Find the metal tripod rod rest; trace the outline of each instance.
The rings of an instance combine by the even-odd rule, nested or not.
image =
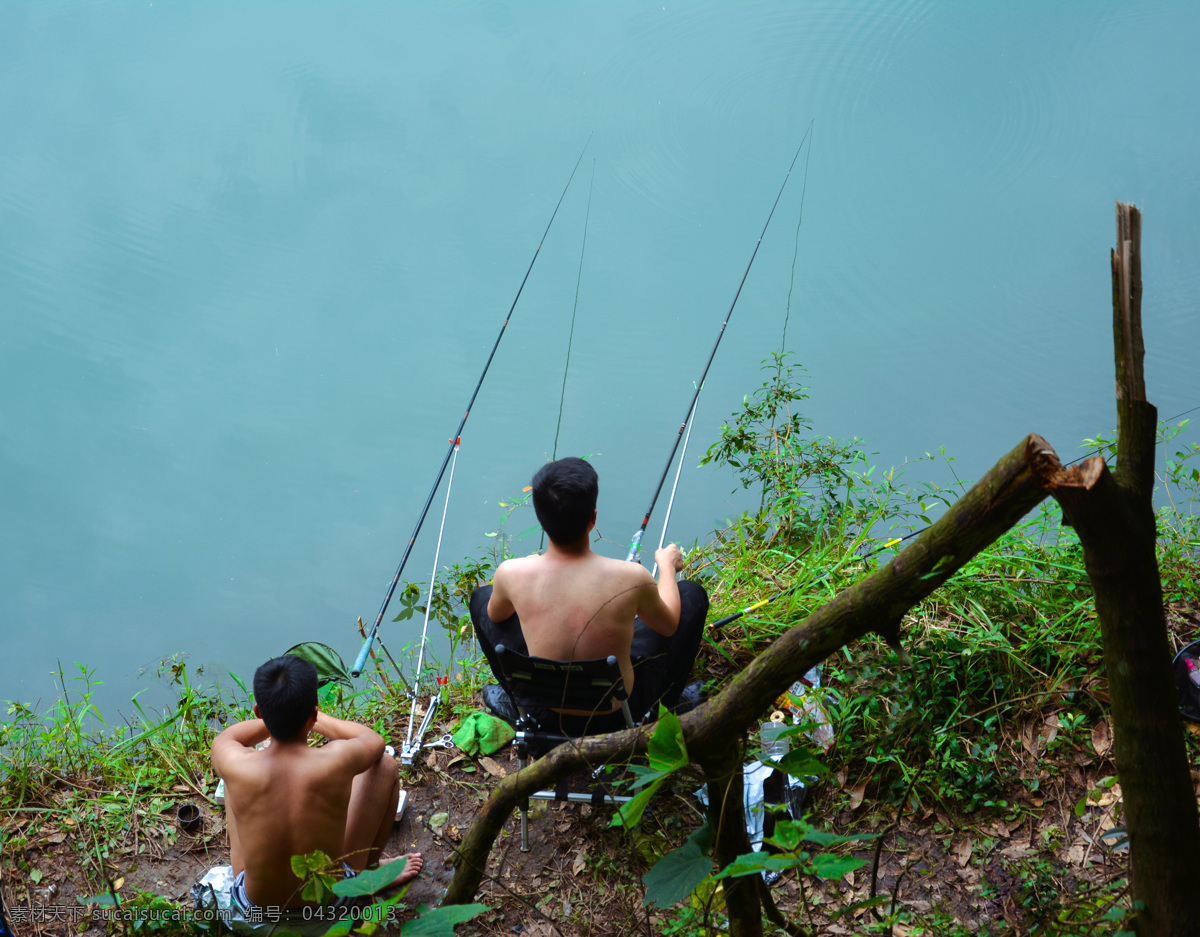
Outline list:
[[[440,703],[440,693],[432,695],[427,709],[414,738],[411,734],[411,718],[410,722],[410,734],[401,750],[401,762],[405,765],[413,765],[415,757],[421,749],[424,738],[435,713]]]

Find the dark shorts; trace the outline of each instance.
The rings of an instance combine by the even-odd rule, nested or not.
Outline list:
[[[702,586],[689,580],[680,580],[679,585],[681,604],[680,622],[676,631],[671,637],[660,635],[636,618],[631,649],[631,660],[634,671],[634,685],[629,700],[634,719],[640,720],[644,714],[655,711],[660,702],[669,709],[676,704],[687,683],[698,652],[708,608],[708,596]],[[514,615],[501,622],[494,622],[487,616],[487,605],[492,592],[492,585],[478,588],[471,597],[470,612],[480,646],[501,686],[508,691],[500,675],[495,648],[499,643],[524,654],[528,653],[518,617]]]

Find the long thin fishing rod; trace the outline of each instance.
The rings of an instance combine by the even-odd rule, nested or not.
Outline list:
[[[425,654],[429,621],[431,614],[441,548],[459,448],[457,442],[452,449],[452,457],[442,517],[434,556],[430,582],[429,596],[426,602],[417,666],[413,677],[410,714],[405,742],[402,752],[402,761],[406,764],[412,764],[413,744],[413,729],[417,701],[420,691]],[[440,690],[432,697],[428,711],[432,711],[440,701]],[[421,741],[419,737],[417,741],[418,748]]]
[[[726,617],[710,623],[709,628],[718,629],[752,612],[769,605],[811,583],[799,583],[768,598],[754,603]],[[923,532],[929,528],[922,528],[900,538],[890,539],[879,547],[863,555],[862,559],[868,559]],[[831,575],[828,571],[813,582],[819,582]]]
[[[451,458],[461,439],[461,434],[511,317],[547,235],[591,139],[589,135],[550,218],[503,323],[456,431],[451,437],[450,445],[426,500],[376,618],[369,631],[351,671],[352,676],[358,677],[365,665],[366,659],[416,540]]]
[[[697,407],[695,404],[688,418],[688,427],[683,442],[664,518],[658,546],[661,550],[666,540],[666,535],[681,474],[692,429],[694,425]],[[656,561],[652,568],[652,575],[657,576],[658,566]]]
[[[688,420],[693,410],[724,333],[765,234],[801,150],[811,131],[811,124],[795,154],[758,239],[727,314],[723,322],[692,399],[685,413],[685,418],[681,423],[662,473],[642,522],[632,538],[627,558],[628,561],[636,561],[640,550],[641,542],[650,518],[688,424]]]
[[[568,343],[561,390],[560,395],[560,403],[552,452],[551,461],[555,461],[557,457],[557,447],[560,433],[570,361],[573,345],[573,335],[575,326],[585,252],[591,203],[594,186],[595,159],[591,175],[579,265],[577,273],[577,282],[568,339]],[[545,533],[543,529],[539,542],[539,551],[544,545]]]

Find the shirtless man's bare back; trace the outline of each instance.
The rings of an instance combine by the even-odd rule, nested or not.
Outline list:
[[[506,561],[497,569],[487,610],[491,619],[501,621],[518,611],[529,654],[553,660],[585,660],[617,655],[629,692],[633,689],[635,678],[630,658],[635,616],[660,635],[671,637],[679,624],[680,602],[678,583],[673,574],[684,567],[680,549],[674,544],[656,551],[656,560],[665,573],[657,584],[649,571],[639,564],[599,556],[592,551],[587,537],[595,523],[595,511],[586,531],[577,542],[561,545],[551,539],[545,553]]]
[[[567,458],[546,464],[533,479],[533,503],[550,542],[544,554],[508,560],[497,568],[483,617],[472,603],[476,629],[486,654],[490,652],[495,625],[517,615],[526,650],[532,656],[558,660],[584,660],[616,655],[632,697],[648,698],[634,689],[642,670],[634,666],[630,653],[637,651],[636,631],[649,631],[657,652],[670,646],[674,660],[672,677],[686,678],[696,652],[708,601],[701,588],[693,583],[676,581],[676,573],[684,567],[682,553],[674,543],[655,552],[655,558],[662,573],[658,583],[642,565],[600,556],[591,550],[590,535],[596,523],[597,476],[591,465],[581,459]],[[685,603],[689,613],[683,617],[688,634],[675,639]],[[635,615],[645,627],[635,630]],[[688,602],[680,594],[683,585]]]
[[[332,717],[317,710],[315,667],[300,658],[286,656],[270,660],[255,672],[255,718],[227,727],[215,738],[211,751],[212,766],[225,781],[225,806],[233,870],[250,901],[259,906],[299,907],[301,882],[291,873],[291,857],[321,850],[357,872],[378,861],[393,824],[400,789],[396,762],[384,752],[385,741],[369,727]],[[411,854],[394,884],[400,885],[416,876],[422,865],[420,854]],[[319,748],[308,747],[308,734],[315,731],[330,741]],[[270,738],[270,745],[258,751],[254,746]]]

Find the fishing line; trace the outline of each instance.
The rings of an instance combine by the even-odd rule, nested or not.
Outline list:
[[[626,560],[636,561],[640,552],[641,542],[651,515],[687,427],[706,377],[758,251],[798,156],[812,130],[811,123],[795,154],[752,253],[751,257],[717,337],[688,408],[674,440],[671,451],[642,522],[632,538]]]
[[[786,346],[786,335],[790,314],[790,307],[793,288],[796,262],[798,255],[799,234],[802,222],[802,217],[807,184],[808,167],[811,156],[811,140],[807,155],[801,195],[799,217],[796,232],[795,245],[790,278],[780,350],[784,350]],[[815,122],[810,120],[810,131]]]
[[[560,397],[560,401],[551,461],[556,459],[557,449],[565,399],[565,392],[573,343],[573,335],[581,283],[582,269],[585,253],[591,202],[594,185],[595,160],[594,159],[590,182],[580,259],[577,274],[577,283],[570,326],[566,359],[564,366],[564,372]]]
[[[557,449],[563,413],[570,359],[573,345],[573,335],[581,283],[582,269],[586,247],[587,234],[590,215],[590,207],[594,185],[595,159],[593,165],[589,190],[579,265],[577,275],[577,283],[570,326],[567,351],[561,390],[560,395],[560,403],[552,452],[551,461],[555,461],[557,457]],[[539,542],[539,551],[544,547],[545,530],[543,530]]]
[[[589,135],[550,218],[503,323],[456,431],[450,438],[451,442],[445,457],[437,474],[376,618],[369,631],[351,671],[353,677],[359,676],[414,545],[453,454],[458,447],[463,429],[522,292],[561,204],[591,139]]]
[[[413,730],[417,701],[420,690],[427,638],[428,627],[432,609],[441,549],[460,441],[456,439],[452,444],[452,456],[442,517],[435,550],[428,597],[425,608],[424,619],[417,664],[412,686],[411,705],[405,743],[402,752],[402,763],[411,764],[413,751]],[[431,697],[427,713],[434,711],[440,701],[440,689]],[[418,748],[421,740],[417,738]]]

